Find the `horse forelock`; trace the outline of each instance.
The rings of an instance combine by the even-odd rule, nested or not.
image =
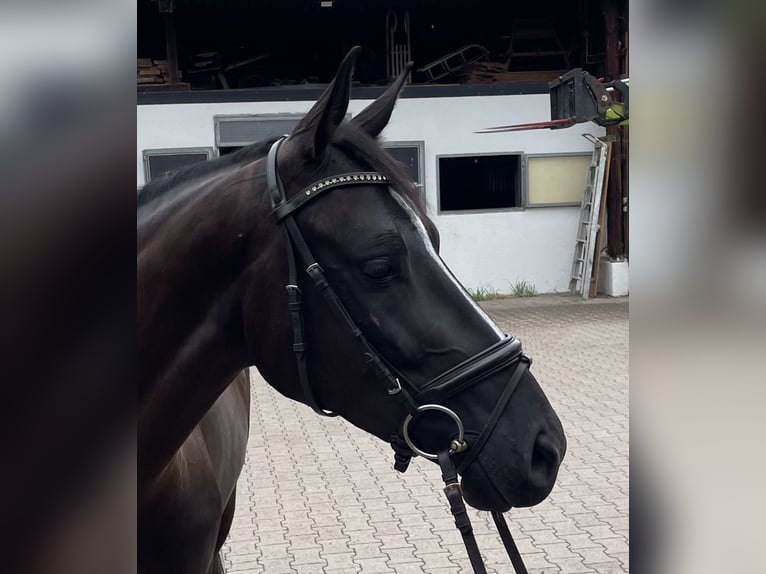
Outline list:
[[[386,176],[395,192],[404,197],[414,206],[421,217],[425,217],[426,209],[421,195],[401,164],[389,154],[385,150],[381,145],[379,140],[370,136],[352,124],[346,123],[338,127],[335,143],[351,156],[365,164],[364,168],[369,168]]]

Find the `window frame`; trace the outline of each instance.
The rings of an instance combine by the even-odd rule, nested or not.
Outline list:
[[[223,146],[221,142],[220,129],[221,124],[248,120],[256,122],[264,122],[286,120],[297,120],[298,122],[307,114],[303,113],[288,112],[287,113],[249,114],[222,114],[213,116],[214,128],[214,139],[216,152],[222,147],[226,148],[235,147],[244,147],[257,142],[226,142]]]
[[[540,208],[559,207],[581,207],[582,203],[582,199],[576,202],[535,203],[530,203],[528,193],[530,186],[529,177],[530,171],[528,168],[529,159],[540,158],[580,157],[592,158],[592,152],[586,151],[578,152],[542,153],[528,154],[525,159],[525,189],[527,193],[525,197],[525,203],[526,207],[534,209]],[[586,179],[584,176],[581,186],[583,194],[585,190]]]
[[[234,114],[219,114],[213,116],[215,150],[216,156],[220,156],[220,148],[242,148],[257,142],[252,141],[246,142],[225,142],[222,146],[220,131],[220,124],[238,121],[247,121],[262,122],[291,120],[295,120],[296,124],[306,116],[307,112],[281,112],[277,113]],[[346,122],[352,118],[352,114],[348,113],[345,116]]]
[[[437,214],[441,216],[454,215],[511,212],[520,212],[526,210],[527,196],[526,153],[522,151],[504,151],[502,152],[460,153],[450,154],[439,154],[435,156],[436,167],[437,193]],[[519,158],[519,173],[518,177],[519,195],[519,205],[514,207],[493,208],[450,210],[443,210],[441,203],[441,183],[440,160],[444,158],[477,157],[485,157],[488,156],[515,156]]]
[[[393,148],[416,148],[418,155],[418,169],[420,176],[420,181],[415,183],[423,200],[426,200],[426,184],[425,161],[425,140],[387,140],[382,142],[382,146],[384,149]]]
[[[150,156],[173,155],[181,155],[206,153],[206,161],[216,157],[216,151],[213,147],[207,146],[198,146],[196,147],[153,148],[142,150],[142,157],[144,169],[144,186],[152,181],[152,177],[149,160]]]

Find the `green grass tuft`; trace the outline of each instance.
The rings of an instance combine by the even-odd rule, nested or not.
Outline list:
[[[490,286],[485,284],[480,284],[474,289],[469,289],[469,292],[475,301],[483,301],[497,299],[504,296]]]
[[[520,280],[513,284],[510,284],[511,292],[512,296],[517,297],[531,297],[537,295],[536,289],[533,283],[529,282],[525,280]]]

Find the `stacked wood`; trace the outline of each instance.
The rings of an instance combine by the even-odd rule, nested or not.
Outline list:
[[[165,84],[170,82],[169,66],[166,60],[155,60],[147,58],[137,58],[137,84]]]
[[[523,82],[550,82],[567,71],[565,70],[518,71],[507,71],[505,63],[491,62],[477,62],[465,68],[458,79],[461,83],[478,84],[506,83]]]

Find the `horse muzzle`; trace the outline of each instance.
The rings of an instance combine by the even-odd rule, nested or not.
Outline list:
[[[542,393],[534,392],[538,385],[533,376],[527,372],[515,393],[515,398],[505,408],[480,452],[476,453],[473,459],[458,461],[465,498],[469,505],[482,510],[506,510],[511,507],[524,507],[533,506],[543,501],[550,493],[555,483],[560,465],[565,455],[567,446],[566,438],[560,421]],[[542,414],[533,424],[519,424],[520,413],[530,409]],[[471,433],[468,431],[466,440],[471,444]]]

